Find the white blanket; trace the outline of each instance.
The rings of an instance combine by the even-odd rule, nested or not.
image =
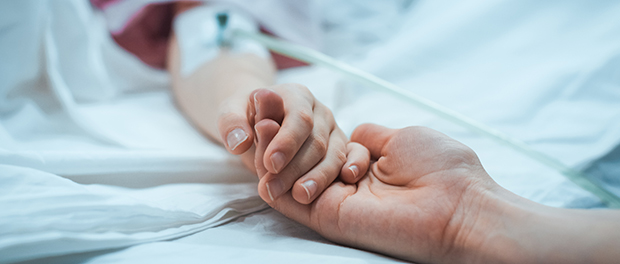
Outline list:
[[[81,185],[54,175],[31,169],[1,165],[0,203],[2,207],[0,214],[0,261],[5,262],[49,256],[129,246],[149,242],[167,240],[191,234],[229,221],[235,217],[258,211],[267,207],[254,190],[255,183],[239,184],[172,184],[142,189],[132,189],[103,185]]]
[[[255,177],[246,171],[237,159],[196,132],[175,107],[167,89],[167,74],[148,68],[115,45],[106,33],[104,20],[83,1],[9,1],[0,8],[0,188],[0,263],[63,255],[46,261],[103,263],[110,262],[225,260],[241,262],[282,259],[334,262],[390,262],[395,260],[330,244],[313,233],[271,211],[246,218],[237,217],[266,208],[256,195]],[[609,1],[568,1],[551,3],[536,1],[419,1],[394,1],[372,13],[361,1],[336,1],[337,10],[327,5],[323,21],[330,23],[324,34],[326,51],[370,72],[522,140],[577,169],[587,168],[619,144],[620,134],[620,3]],[[304,83],[333,110],[338,123],[348,135],[360,123],[372,122],[393,127],[426,125],[459,139],[474,149],[493,178],[513,192],[546,205],[570,207],[601,207],[597,198],[566,180],[558,173],[523,156],[379,92],[369,90],[324,69],[309,67],[282,72],[279,81]],[[605,158],[605,166],[595,166],[599,175],[617,169]],[[117,251],[81,252],[136,246]],[[233,225],[207,229],[237,219]],[[151,243],[191,235],[179,240]],[[245,248],[246,255],[233,253]],[[343,43],[356,46],[346,49]]]

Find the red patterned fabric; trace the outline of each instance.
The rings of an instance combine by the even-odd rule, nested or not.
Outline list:
[[[95,7],[99,9],[104,9],[108,6],[117,2],[122,1],[120,0],[90,0],[91,4]]]
[[[113,38],[116,43],[124,49],[133,54],[143,62],[152,67],[160,69],[166,69],[167,53],[174,15],[174,7],[175,1],[170,2],[156,3],[150,3],[143,7],[129,18],[124,26],[119,30],[111,32]],[[307,65],[307,64],[291,58],[277,54],[271,53],[274,61],[278,69],[283,69]],[[92,5],[99,10],[105,11],[111,6],[126,0],[90,0]],[[271,34],[265,30],[261,31]]]

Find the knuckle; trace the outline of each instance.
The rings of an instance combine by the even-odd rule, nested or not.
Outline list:
[[[277,144],[280,146],[273,150],[278,149],[284,152],[287,157],[291,157],[295,155],[299,150],[297,149],[306,144],[308,144],[307,139],[307,135],[302,134],[298,131],[288,131],[282,134],[282,136],[278,139],[279,143]]]
[[[310,92],[310,90],[304,85],[297,83],[289,83],[288,86],[292,89],[293,89],[297,90],[306,94],[309,94]]]
[[[333,122],[334,120],[333,116],[333,112],[329,108],[324,106],[324,105],[321,104],[321,106],[323,110],[324,112],[325,110],[325,115],[330,119],[328,120]]]
[[[322,155],[323,155],[327,152],[328,146],[327,140],[323,137],[318,135],[314,135],[313,137],[312,135],[312,143],[313,147],[316,151]]]
[[[466,146],[459,143],[459,144],[454,147],[450,152],[451,161],[455,164],[459,164],[469,166],[473,165],[477,165],[479,162],[479,160],[475,152],[470,148]]]
[[[346,153],[342,150],[336,150],[336,152],[335,154],[337,159],[341,165],[347,162],[347,157]]]
[[[328,171],[324,170],[319,170],[315,173],[317,173],[316,179],[315,180],[320,188],[327,185],[327,184],[333,180],[332,177]]]
[[[307,110],[301,110],[298,114],[301,121],[303,125],[309,127],[307,128],[312,128],[314,124],[314,120],[312,112]]]
[[[318,115],[325,120],[325,122],[329,124],[333,127],[335,127],[336,123],[335,119],[334,118],[333,113],[330,109],[319,102],[318,101],[314,111]]]
[[[289,83],[289,88],[293,90],[299,95],[300,95],[306,100],[313,105],[314,105],[315,102],[314,97],[312,93],[308,87],[300,84],[295,83],[291,83],[290,85]]]
[[[302,171],[301,167],[297,164],[295,163],[291,163],[288,165],[289,169],[289,173],[295,177],[294,179],[302,175]],[[291,184],[292,186],[292,183]]]

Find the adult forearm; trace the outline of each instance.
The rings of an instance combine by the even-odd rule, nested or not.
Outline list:
[[[540,263],[617,263],[620,259],[620,213],[615,210],[585,210],[550,208],[538,209],[527,237],[537,242],[534,260]]]
[[[538,204],[515,195],[500,187],[493,191],[489,191],[488,198],[476,215],[475,220],[470,222],[470,227],[466,241],[460,249],[459,258],[468,262],[487,263],[614,263],[620,259],[620,212],[613,210],[582,210],[554,208]]]

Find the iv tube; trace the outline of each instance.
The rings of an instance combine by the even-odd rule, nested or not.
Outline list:
[[[509,147],[545,165],[558,171],[567,178],[579,186],[597,196],[610,207],[620,208],[620,198],[594,183],[580,172],[565,165],[561,162],[547,155],[532,148],[523,142],[508,136],[496,130],[486,126],[461,114],[425,98],[419,96],[414,93],[399,87],[389,82],[311,49],[279,40],[263,34],[244,31],[237,29],[232,29],[231,37],[251,39],[260,43],[274,52],[294,58],[307,63],[322,66],[340,73],[371,88],[385,92],[435,114],[440,117],[466,128],[479,134],[490,138],[501,144]]]

